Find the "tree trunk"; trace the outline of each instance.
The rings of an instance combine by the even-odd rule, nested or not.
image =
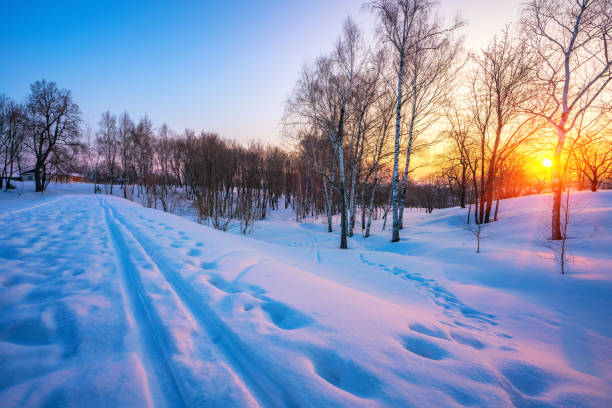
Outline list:
[[[110,195],[113,195],[113,176],[114,178],[113,170],[111,170],[110,175]]]
[[[40,165],[38,162],[35,167],[35,191],[38,192],[43,192],[44,190],[44,180],[41,180],[41,170]]]
[[[375,171],[373,184],[368,211],[368,217],[366,227],[365,236],[366,238],[370,236],[370,230],[373,210],[374,206],[375,194],[376,189],[378,180],[378,173],[379,165],[378,160],[375,164]]]
[[[345,192],[344,183],[344,171],[342,167],[340,170],[340,185],[339,189],[340,197],[341,224],[341,234],[340,249],[347,249],[347,213]],[[342,160],[343,155],[341,146],[339,149],[339,160]]]
[[[386,227],[386,224],[388,216],[388,209],[392,199],[392,191],[390,191],[390,192],[387,204],[387,208],[383,216],[384,221],[383,223],[382,230],[384,231]]]
[[[476,159],[474,167],[472,170],[473,185],[474,191],[474,222],[475,224],[479,224],[478,212],[479,206],[479,193],[477,177],[477,176],[478,163]]]
[[[484,220],[484,198],[486,194],[487,188],[485,181],[485,140],[484,135],[481,135],[481,151],[480,186],[480,193],[478,197],[479,202],[478,209],[478,224],[481,224]]]
[[[553,190],[553,198],[551,226],[552,232],[551,236],[552,240],[562,240],[561,227],[561,202],[563,185],[561,174],[561,157],[566,134],[563,130],[564,124],[563,122],[557,130],[558,134],[558,139],[553,158],[552,174]]]
[[[413,142],[414,125],[416,117],[417,92],[416,81],[416,76],[414,76],[412,86],[413,90],[413,94],[411,116],[409,128],[409,133],[408,146],[406,152],[406,158],[402,181],[401,192],[399,207],[399,228],[403,230],[403,216],[405,204],[406,187],[411,155],[412,144]]]
[[[399,231],[398,196],[398,175],[400,140],[401,117],[402,97],[402,85],[404,61],[403,51],[400,55],[398,74],[398,88],[397,93],[396,116],[395,131],[394,154],[393,174],[392,183],[392,200],[393,212],[392,217],[393,221],[391,242],[396,242],[400,241]]]
[[[596,192],[598,189],[598,183],[599,185],[598,179],[596,174],[591,181],[591,190],[592,192]]]
[[[467,222],[465,223],[470,224],[470,216],[471,212],[472,204],[470,203],[468,208],[467,221]]]
[[[497,221],[498,219],[498,213],[500,198],[498,194],[497,196],[495,209],[494,216],[494,221]]]
[[[462,167],[462,179],[460,187],[460,206],[461,208],[465,208],[466,204],[466,188],[467,183],[466,174],[467,168],[464,164]],[[469,214],[468,216],[468,222],[469,220]]]
[[[361,191],[361,224],[362,234],[364,229],[365,231],[365,182],[364,184]]]
[[[332,188],[331,184],[328,190],[327,183],[324,178],[323,182],[324,186],[324,190],[327,202],[327,210],[328,228],[328,232],[332,232]]]
[[[13,176],[14,164],[14,160],[11,160],[10,164],[9,173],[6,182],[6,187],[7,189],[12,188],[11,180],[12,174]]]
[[[343,129],[345,109],[343,105],[340,111],[340,115],[338,129],[338,133],[336,139],[339,169],[339,185],[341,220],[341,230],[340,249],[347,249],[347,211],[346,204],[345,183],[345,179],[343,155]]]
[[[365,136],[358,136],[362,134],[361,127],[361,120],[360,122],[358,132],[357,144],[357,148],[353,165],[353,175],[351,187],[349,221],[349,237],[352,237],[355,223],[356,205],[356,189],[358,185],[361,171],[361,163],[362,155],[364,147]]]
[[[495,189],[497,169],[497,152],[500,142],[502,129],[501,114],[498,108],[498,121],[497,125],[495,142],[492,151],[489,166],[486,184],[486,207],[484,217],[484,223],[490,223],[490,216],[492,208],[493,196],[493,190]]]

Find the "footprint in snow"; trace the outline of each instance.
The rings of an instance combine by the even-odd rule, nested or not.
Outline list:
[[[440,346],[423,338],[404,335],[401,339],[402,346],[407,350],[415,354],[425,358],[438,361],[444,359],[450,355],[448,351]]]
[[[462,406],[483,406],[483,401],[476,395],[469,390],[465,391],[457,387],[455,387],[445,384],[441,389],[455,401]]]
[[[486,345],[474,337],[468,334],[456,332],[451,332],[451,337],[456,341],[461,344],[469,346],[478,350],[485,349]]]
[[[555,377],[551,374],[546,372],[540,368],[523,361],[511,361],[505,363],[500,370],[501,374],[520,392],[529,396],[537,396],[544,393],[549,390],[551,386],[551,381]]]
[[[306,315],[280,302],[270,301],[262,304],[261,307],[266,313],[274,325],[284,330],[293,330],[301,328],[311,324],[314,320]]]
[[[213,275],[208,281],[209,283],[218,289],[224,292],[229,294],[242,292],[242,290],[236,287],[230,283],[226,281],[218,275]]]
[[[448,337],[444,331],[440,328],[435,326],[429,327],[423,325],[419,323],[411,323],[409,326],[410,329],[421,334],[442,339],[448,339]]]
[[[332,385],[347,392],[357,396],[366,398],[376,394],[381,386],[381,382],[375,375],[351,360],[345,359],[341,357],[332,350],[322,349],[315,349],[310,352],[315,373]]]
[[[213,270],[218,268],[217,262],[212,261],[214,262],[202,262],[200,265],[202,269],[209,270]]]
[[[195,257],[200,256],[202,255],[202,251],[198,249],[194,248],[193,248],[188,251],[188,256]]]

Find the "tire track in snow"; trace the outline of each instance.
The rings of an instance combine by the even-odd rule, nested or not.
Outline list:
[[[145,349],[146,358],[153,369],[155,378],[151,378],[147,372],[147,382],[150,390],[151,382],[155,382],[164,398],[167,406],[172,407],[186,407],[185,399],[178,382],[172,369],[171,357],[169,355],[167,341],[161,332],[159,318],[150,308],[144,296],[141,282],[134,273],[135,268],[125,241],[107,206],[99,199],[100,204],[104,210],[106,222],[109,230],[114,249],[119,261],[122,294],[130,306],[129,312],[135,321],[137,330]]]
[[[284,378],[265,370],[267,362],[251,352],[235,333],[223,322],[210,306],[206,304],[201,294],[179,277],[151,245],[149,241],[140,236],[107,201],[106,205],[110,209],[113,218],[123,226],[149,257],[194,318],[207,333],[227,363],[248,388],[253,396],[261,406],[272,407],[300,406],[288,393],[289,385]]]

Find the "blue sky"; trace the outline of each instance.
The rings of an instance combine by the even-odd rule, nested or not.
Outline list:
[[[362,9],[363,0],[262,1],[73,1],[36,2],[0,0],[3,23],[0,27],[0,91],[21,102],[27,94],[31,83],[42,78],[55,81],[60,87],[71,89],[85,120],[95,128],[101,113],[107,109],[117,113],[127,110],[135,119],[147,113],[156,125],[166,122],[173,129],[181,131],[185,128],[213,131],[244,142],[255,139],[277,143],[281,140],[279,123],[285,100],[292,88],[303,64],[330,50],[341,29],[344,18],[350,14],[368,31],[373,18]],[[516,16],[519,1],[494,2],[483,0],[442,0],[442,14],[452,16],[459,8],[471,24],[463,32],[470,47],[481,47],[500,28]]]

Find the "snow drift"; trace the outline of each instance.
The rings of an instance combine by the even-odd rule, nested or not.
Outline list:
[[[258,224],[252,238],[216,231],[177,216],[148,209],[116,197],[70,194],[64,191],[44,196],[2,194],[0,201],[0,395],[1,406],[533,406],[612,406],[612,256],[612,192],[578,194],[570,242],[570,273],[562,277],[545,244],[548,196],[525,197],[502,202],[501,220],[483,230],[482,254],[474,254],[475,240],[464,224],[465,210],[450,209],[427,214],[409,210],[400,244],[390,244],[387,231],[375,230],[373,238],[353,238],[347,251],[336,249],[338,237],[316,221],[298,225],[283,211]]]

